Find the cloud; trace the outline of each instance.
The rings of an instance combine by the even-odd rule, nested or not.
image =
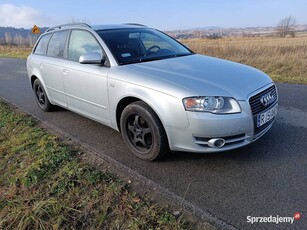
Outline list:
[[[17,6],[10,4],[0,4],[0,26],[8,27],[25,28],[31,28],[35,24],[39,26],[48,26],[50,22],[50,18],[48,18],[48,16],[41,15],[43,14],[38,10],[27,6]]]

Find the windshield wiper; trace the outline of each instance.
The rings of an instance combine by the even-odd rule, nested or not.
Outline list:
[[[174,57],[178,57],[187,56],[194,54],[195,53],[188,53],[186,54],[175,54]]]
[[[163,58],[159,57],[153,57],[151,58],[145,58],[147,59],[142,58],[134,60],[122,62],[120,63],[121,65],[132,64],[138,63],[151,61],[164,59],[164,56]]]
[[[194,54],[195,53],[188,53],[186,54],[175,54],[163,56],[153,57],[144,57],[146,58],[142,57],[142,58],[129,61],[127,61],[120,63],[121,65],[132,64],[144,62],[154,61],[157,60],[161,60],[171,58],[186,56]]]
[[[122,62],[120,62],[120,65],[132,64],[136,63],[140,63],[142,61],[139,59],[135,60],[128,61]]]
[[[171,58],[178,57],[187,56],[192,54],[193,53],[190,53],[186,54],[174,54],[162,56],[147,58],[143,59],[145,58],[142,58],[139,60],[143,62],[146,61],[159,60]]]

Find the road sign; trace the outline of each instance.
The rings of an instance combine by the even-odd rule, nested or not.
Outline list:
[[[35,25],[34,26],[32,30],[32,33],[35,34],[40,34],[41,33],[39,28]]]

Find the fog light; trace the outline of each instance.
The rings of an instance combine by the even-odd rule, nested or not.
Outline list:
[[[208,145],[211,147],[216,148],[220,148],[224,146],[225,144],[225,140],[221,138],[213,138],[214,139],[210,139],[208,142]]]

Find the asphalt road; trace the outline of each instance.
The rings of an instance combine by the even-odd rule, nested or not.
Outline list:
[[[5,98],[30,112],[34,115],[97,149],[181,197],[238,229],[307,229],[307,100],[307,85],[277,84],[279,95],[279,112],[275,123],[271,130],[257,142],[240,149],[218,154],[206,154],[174,153],[157,162],[152,163],[141,161],[128,152],[122,141],[120,134],[109,128],[95,122],[63,109],[52,113],[41,112],[35,102],[27,77],[25,66],[25,60],[0,58],[0,97]],[[292,225],[288,223],[277,224],[273,223],[247,223],[247,216],[259,217],[270,216],[292,217],[295,212],[300,212],[302,216],[300,220],[295,221]]]

